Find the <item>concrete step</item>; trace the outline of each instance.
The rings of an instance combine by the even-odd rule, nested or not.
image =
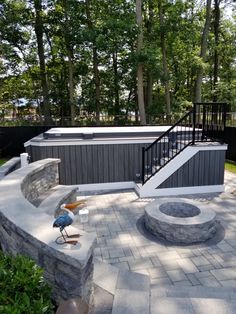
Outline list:
[[[149,310],[150,284],[150,280],[149,276],[144,275],[124,270],[120,270],[117,282],[116,290],[113,303],[112,314],[149,314]]]
[[[149,293],[148,291],[142,292],[144,291],[136,291],[124,289],[118,289],[116,292],[114,299],[112,311],[112,314],[149,314]]]
[[[160,297],[179,298],[214,298],[219,299],[236,300],[236,288],[230,287],[206,287],[200,286],[184,287],[164,286],[166,287],[160,286],[155,286],[155,288],[151,286],[151,294],[156,298]]]
[[[149,276],[136,273],[126,270],[122,270],[108,264],[95,260],[94,267],[94,278],[93,278],[95,287],[94,292],[94,309],[92,314],[149,314],[150,296],[150,280]]]
[[[151,309],[150,314],[207,314],[211,313],[218,314],[236,314],[236,301],[231,301],[222,299],[200,298],[169,298],[161,297],[159,298],[151,298]]]
[[[111,314],[112,310],[114,297],[116,290],[116,286],[119,272],[118,268],[105,263],[95,259],[94,262],[94,273],[93,277],[94,287],[94,306],[90,314]]]
[[[106,263],[95,260],[94,265],[94,275],[93,279],[95,284],[108,292],[113,295],[115,294],[119,270],[118,268]]]
[[[183,313],[190,314],[188,313],[201,314],[209,314],[210,312],[214,313],[225,314],[231,314],[236,313],[236,289],[228,287],[205,287],[201,286],[185,287],[161,287],[151,288],[150,313],[153,314],[176,314]]]

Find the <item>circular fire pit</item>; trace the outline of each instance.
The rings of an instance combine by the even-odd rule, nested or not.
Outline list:
[[[213,237],[217,230],[216,213],[207,207],[210,205],[204,205],[199,202],[188,200],[190,199],[171,198],[173,199],[162,199],[156,200],[146,206],[144,218],[146,229],[150,231],[152,234],[160,236],[171,242],[187,244],[203,242]]]

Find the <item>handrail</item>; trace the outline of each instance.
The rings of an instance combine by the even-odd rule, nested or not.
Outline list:
[[[189,116],[189,114],[193,112],[193,109],[188,112],[181,118],[172,126],[159,137],[152,143],[147,147],[146,146],[145,151],[152,147],[154,145],[164,137],[173,129],[180,123],[188,116]]]
[[[188,112],[150,145],[142,148],[142,184],[144,184],[177,155],[189,145],[194,145],[195,142],[212,141],[216,140],[221,141],[224,139],[224,135],[226,119],[226,113],[227,103],[194,103],[193,108]]]

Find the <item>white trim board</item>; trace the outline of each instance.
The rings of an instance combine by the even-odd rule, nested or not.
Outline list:
[[[106,190],[119,190],[130,189],[134,189],[135,185],[136,184],[132,181],[128,181],[126,182],[117,182],[103,183],[89,184],[85,184],[77,185],[79,192],[97,191]]]
[[[227,145],[215,145],[217,144],[209,145],[204,145],[196,144],[198,145],[189,146],[187,147],[167,164],[143,185],[140,189],[139,193],[143,195],[147,195],[153,191],[168,178],[174,173],[189,160],[200,151],[221,150],[227,150]]]
[[[148,137],[142,138],[140,137],[136,139],[121,139],[123,138],[117,139],[99,139],[85,140],[81,139],[75,140],[66,140],[68,141],[62,140],[57,140],[59,141],[53,140],[47,140],[37,141],[31,140],[24,143],[24,147],[33,146],[39,147],[52,146],[70,146],[91,145],[108,145],[114,144],[112,145],[127,144],[149,144],[153,143],[156,138],[157,137],[149,138]]]
[[[207,185],[205,186],[196,186],[188,187],[172,188],[156,189],[148,191],[144,191],[140,190],[138,195],[142,198],[147,197],[168,196],[181,195],[209,193],[213,193],[224,192],[226,186],[222,185]]]

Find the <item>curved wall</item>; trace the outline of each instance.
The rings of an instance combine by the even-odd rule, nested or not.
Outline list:
[[[67,244],[61,245],[56,244],[55,240],[58,236],[58,229],[52,228],[54,217],[49,215],[45,212],[41,211],[29,202],[33,200],[41,194],[58,183],[58,163],[61,161],[57,159],[45,159],[33,163],[23,168],[18,169],[5,177],[0,181],[0,243],[3,251],[14,254],[22,254],[31,257],[40,266],[44,268],[45,272],[45,278],[53,288],[53,298],[57,304],[64,300],[74,297],[81,297],[87,302],[91,304],[93,287],[92,283],[93,269],[93,252],[95,237],[94,233],[86,233],[71,226],[69,228],[70,233],[80,233],[82,235],[78,244],[74,245]]]

